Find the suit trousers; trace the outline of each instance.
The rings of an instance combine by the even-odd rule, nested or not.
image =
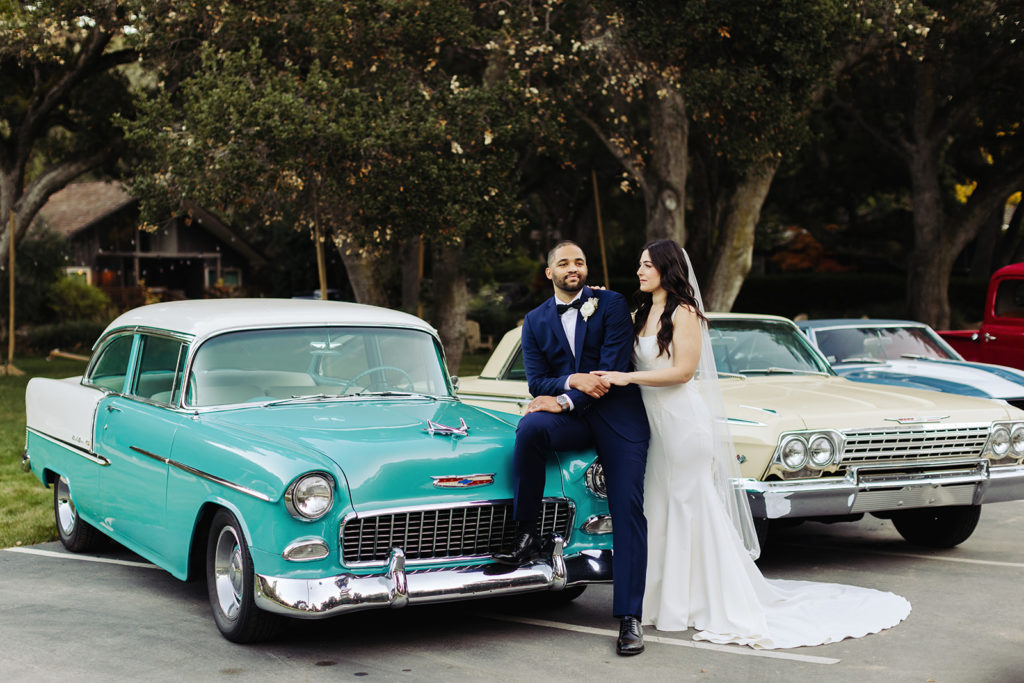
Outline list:
[[[514,518],[522,525],[536,525],[544,486],[546,464],[553,451],[577,451],[595,447],[604,472],[613,524],[613,588],[613,613],[616,617],[629,616],[641,617],[647,562],[647,523],[644,515],[643,490],[648,441],[635,442],[625,439],[599,416],[562,413],[536,412],[525,415],[518,424],[514,453]]]

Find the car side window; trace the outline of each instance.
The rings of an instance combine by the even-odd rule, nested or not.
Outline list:
[[[181,341],[153,335],[142,335],[139,356],[138,372],[131,395],[164,404],[174,404],[181,391],[182,377],[186,346]]]
[[[505,380],[526,381],[526,372],[521,347],[518,348],[512,361],[503,374],[501,379]]]
[[[101,349],[88,377],[89,383],[117,392],[123,392],[134,339],[133,334],[126,334],[114,338]]]
[[[1024,317],[1024,280],[1005,280],[998,285],[994,309],[995,316],[1015,318]]]

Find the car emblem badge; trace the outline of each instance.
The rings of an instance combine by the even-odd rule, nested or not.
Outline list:
[[[454,476],[432,476],[434,487],[441,488],[466,488],[494,484],[494,473],[489,474],[481,474]]]
[[[934,423],[940,422],[949,418],[948,414],[945,416],[927,416],[901,417],[883,418],[887,421],[893,421],[903,425]]]
[[[464,419],[460,418],[460,427],[453,427],[441,424],[428,419],[425,431],[432,435],[436,434],[454,436],[464,436],[468,435],[468,427]]]

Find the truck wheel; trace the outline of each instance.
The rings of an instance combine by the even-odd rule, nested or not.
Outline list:
[[[241,643],[254,642],[268,638],[275,632],[279,622],[277,616],[259,609],[254,602],[254,573],[252,561],[244,536],[236,519],[230,512],[222,509],[216,513],[211,525],[207,546],[206,569],[208,596],[215,621],[223,636],[232,642]]]
[[[973,506],[952,506],[912,509],[895,512],[892,517],[893,524],[906,541],[912,544],[935,548],[951,548],[965,541],[974,532],[980,517],[981,505]]]
[[[70,483],[66,477],[60,476],[53,486],[54,491],[53,508],[59,539],[67,550],[78,553],[86,552],[98,546],[103,541],[103,535],[96,529],[81,519],[78,514],[71,493]]]

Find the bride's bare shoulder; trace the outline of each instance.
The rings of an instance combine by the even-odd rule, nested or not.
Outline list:
[[[676,315],[684,315],[690,317],[697,318],[698,316],[696,308],[690,304],[680,303],[673,312],[673,320]]]

